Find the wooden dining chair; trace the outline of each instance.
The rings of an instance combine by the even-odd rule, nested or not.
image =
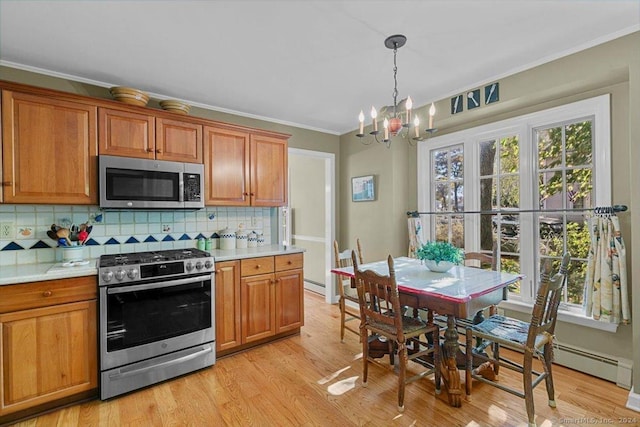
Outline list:
[[[351,280],[336,275],[337,284],[336,285],[339,294],[340,324],[340,336],[341,342],[344,341],[345,330],[352,332],[360,337],[359,323],[360,317],[359,307],[357,307],[358,299],[356,288],[351,286]],[[338,243],[334,239],[334,249],[335,263],[336,267],[340,268],[352,266],[352,260],[351,255],[352,249],[339,250]],[[360,241],[357,237],[356,242],[357,256],[360,264],[364,263]],[[357,320],[358,325],[350,327],[347,322]],[[349,301],[355,305],[355,308],[346,303]]]
[[[369,362],[378,363],[369,353],[369,338],[370,334],[385,338],[389,344],[390,358],[396,350],[398,358],[398,408],[400,412],[404,412],[404,403],[405,385],[435,373],[435,390],[438,395],[440,391],[440,360],[439,327],[432,323],[425,323],[421,318],[404,316],[399,301],[399,295],[396,282],[393,257],[389,255],[388,260],[389,276],[380,275],[371,270],[359,270],[355,250],[352,255],[359,302],[361,322],[360,329],[363,348],[363,386],[367,386]],[[407,378],[407,369],[408,361],[419,360],[421,371]],[[431,342],[436,344],[429,344],[429,337]]]
[[[479,324],[468,327],[466,331],[466,348],[473,351],[467,351],[465,373],[467,398],[471,396],[473,379],[489,384],[520,397],[525,400],[529,426],[536,426],[535,421],[533,390],[541,381],[545,380],[549,406],[555,407],[552,367],[552,344],[559,306],[570,260],[570,254],[564,253],[558,273],[549,279],[549,271],[542,271],[536,299],[531,318],[530,323],[496,314]],[[523,388],[514,388],[497,382],[500,366],[523,374]],[[515,350],[517,355],[523,354],[521,360],[508,359],[499,354],[501,346]],[[491,375],[483,374],[472,366],[474,358],[485,361],[483,369],[492,368]],[[543,372],[534,371],[532,367],[534,355],[542,359]],[[480,346],[473,347],[473,337],[482,339]],[[489,346],[492,351],[490,355],[484,352]]]

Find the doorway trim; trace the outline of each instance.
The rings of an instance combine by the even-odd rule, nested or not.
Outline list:
[[[304,156],[322,159],[324,160],[325,190],[324,194],[325,202],[324,240],[326,241],[324,257],[326,267],[325,272],[325,302],[330,303],[334,303],[333,299],[334,290],[332,273],[330,271],[332,264],[332,243],[335,238],[335,203],[334,199],[335,191],[335,154],[333,153],[294,148],[288,148],[288,155]],[[295,239],[295,234],[291,236]],[[291,186],[290,180],[288,185]]]

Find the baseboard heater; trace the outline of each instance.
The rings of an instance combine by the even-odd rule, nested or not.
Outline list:
[[[596,352],[556,341],[554,343],[554,362],[560,365],[600,378],[616,383],[620,388],[631,389],[632,375],[632,361],[628,359],[620,358]]]

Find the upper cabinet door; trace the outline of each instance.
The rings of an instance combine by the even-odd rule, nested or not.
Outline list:
[[[285,206],[287,203],[288,189],[287,182],[288,166],[287,162],[288,156],[288,143],[286,139],[257,135],[252,135],[250,152],[251,154],[251,206]]]
[[[156,158],[159,160],[168,160],[193,163],[203,163],[203,150],[202,125],[188,122],[158,117],[156,120]]]
[[[249,133],[207,126],[204,129],[204,149],[205,189],[206,193],[205,204],[221,206],[246,206],[250,205],[249,188],[250,171],[249,166]]]
[[[97,107],[88,104],[62,100],[50,97],[27,94],[5,90],[2,94],[2,102],[3,168],[2,175],[4,202],[11,203],[82,204],[98,204],[97,177]]]
[[[136,157],[141,158],[152,159],[156,159],[155,146],[155,120],[154,116],[139,113],[103,108],[99,108],[99,153],[117,156]]]

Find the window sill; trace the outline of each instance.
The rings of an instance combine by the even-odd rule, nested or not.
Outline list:
[[[601,322],[585,316],[581,314],[558,310],[558,321],[574,324],[586,327],[614,333],[617,331],[618,324]],[[531,313],[533,305],[516,301],[503,301],[499,304],[499,308],[509,310],[526,313]]]

